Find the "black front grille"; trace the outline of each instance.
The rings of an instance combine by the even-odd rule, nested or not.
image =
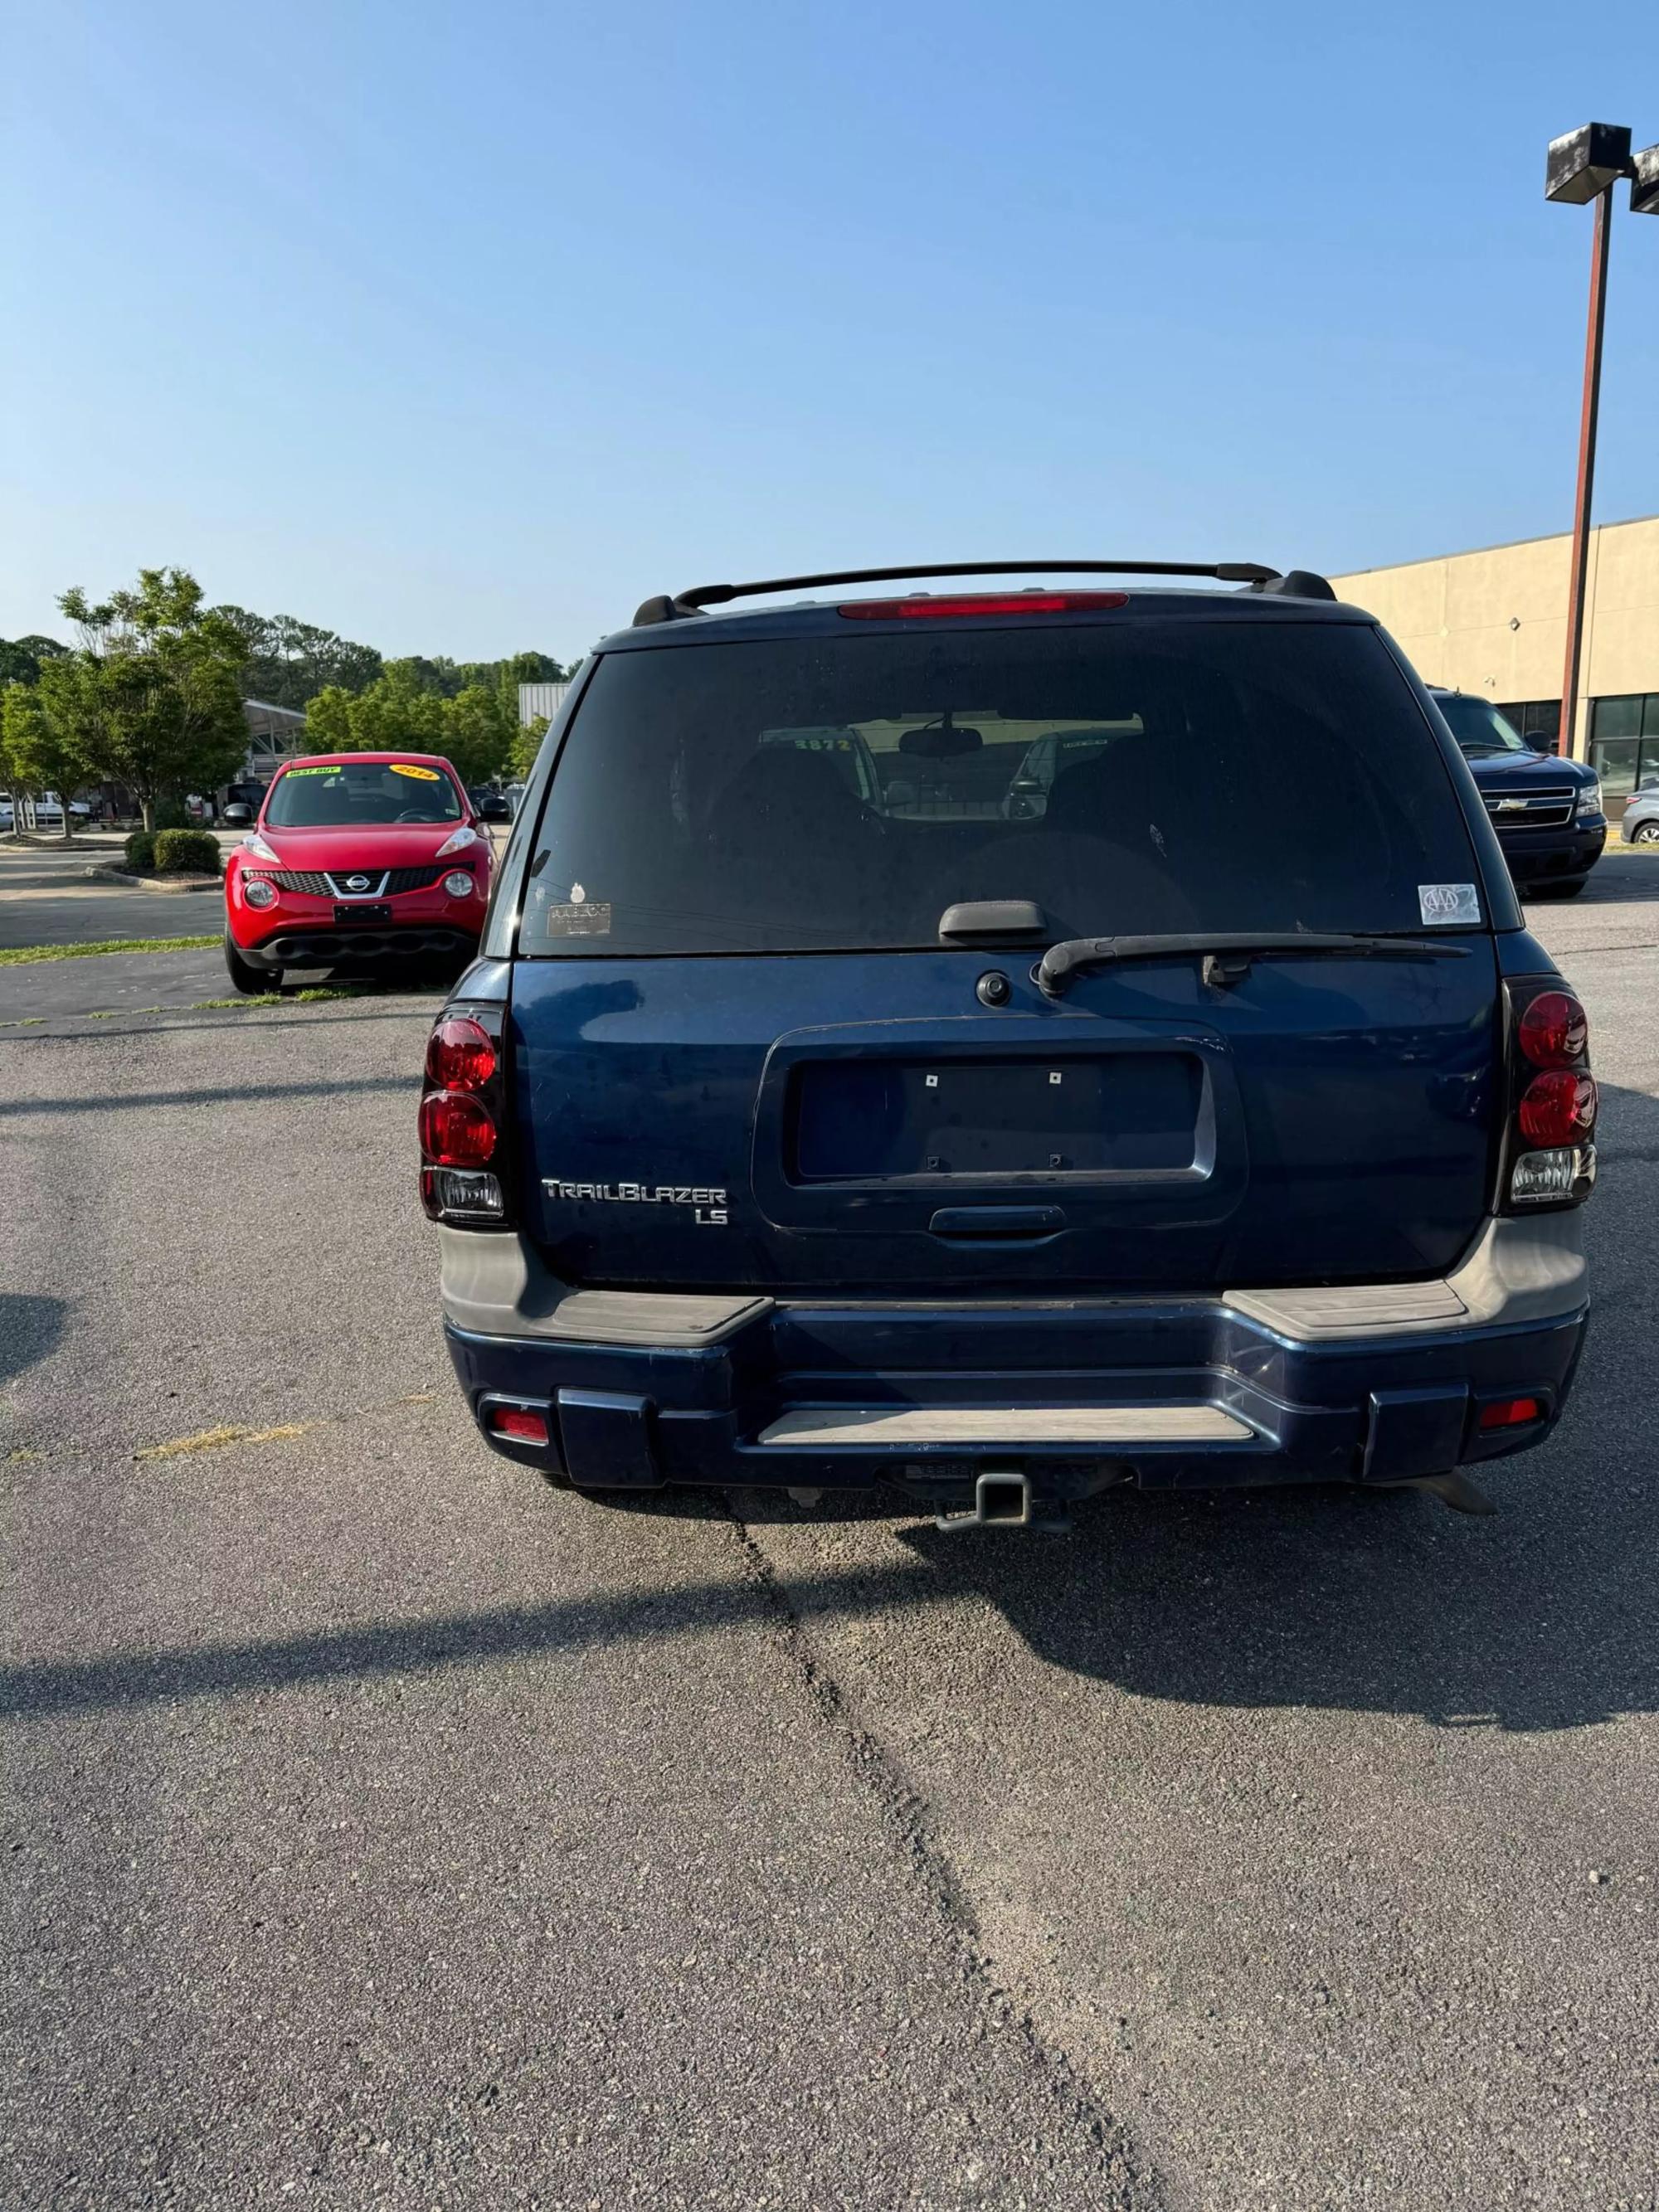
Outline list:
[[[349,870],[333,872],[286,871],[269,872],[268,878],[283,891],[330,898],[350,897],[379,898],[428,889],[441,880],[453,863],[388,871]],[[368,880],[362,890],[348,892],[346,886],[349,876],[364,875]]]
[[[1484,794],[1486,810],[1497,828],[1518,830],[1560,827],[1572,820],[1577,803],[1577,790],[1564,793],[1559,788],[1508,790],[1500,794]]]

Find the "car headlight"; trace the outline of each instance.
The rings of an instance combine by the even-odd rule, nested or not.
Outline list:
[[[468,871],[458,870],[447,874],[442,880],[442,888],[447,895],[453,898],[459,898],[470,896],[473,890],[475,879]]]
[[[478,842],[477,832],[471,825],[462,824],[438,849],[435,858],[444,858],[467,849]]]
[[[1578,795],[1576,812],[1580,818],[1601,814],[1605,811],[1602,787],[1600,780],[1596,778],[1581,788]]]
[[[247,877],[243,879],[242,890],[245,903],[251,908],[262,910],[273,907],[277,902],[278,894],[276,886],[263,878]]]
[[[275,865],[281,865],[280,856],[268,843],[258,831],[254,830],[243,841],[243,849],[258,860]]]

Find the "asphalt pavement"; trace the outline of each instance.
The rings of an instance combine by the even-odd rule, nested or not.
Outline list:
[[[971,2208],[1123,2206],[1133,2212],[1322,2212],[1328,2207],[1653,2212],[1658,2136],[1659,1483],[1648,1434],[1659,1195],[1659,866],[1615,855],[1583,899],[1531,912],[1587,1000],[1604,1091],[1602,1184],[1588,1214],[1598,1309],[1577,1398],[1549,1444],[1485,1476],[1503,1514],[1469,1522],[1416,1496],[1103,1497],[1067,1539],[940,1534],[913,1518],[738,1498],[623,1512],[583,1504],[484,1451],[462,1417],[437,1328],[434,1252],[413,1197],[414,1081],[431,1001],[395,998],[238,1012],[62,1011],[0,1036],[0,1470],[7,1483],[3,2158],[19,2206]],[[0,970],[11,993],[58,965]]]

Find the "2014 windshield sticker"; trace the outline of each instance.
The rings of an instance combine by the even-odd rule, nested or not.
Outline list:
[[[1480,926],[1481,915],[1477,887],[1472,884],[1419,884],[1419,915],[1423,925],[1432,927]]]
[[[392,772],[406,777],[427,781],[441,781],[440,772],[423,767],[410,763],[394,763],[389,764]]]

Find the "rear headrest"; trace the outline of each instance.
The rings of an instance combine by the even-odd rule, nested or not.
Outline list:
[[[1190,765],[1181,762],[1164,739],[1136,734],[1115,740],[1100,753],[1062,770],[1051,788],[1045,819],[1051,829],[1107,838],[1121,844],[1138,844],[1154,823],[1166,836],[1182,818],[1183,799],[1189,793]]]
[[[723,806],[768,817],[781,814],[807,817],[826,815],[839,818],[850,811],[861,813],[866,811],[827,755],[787,744],[769,744],[760,749],[744,764],[726,790]]]

